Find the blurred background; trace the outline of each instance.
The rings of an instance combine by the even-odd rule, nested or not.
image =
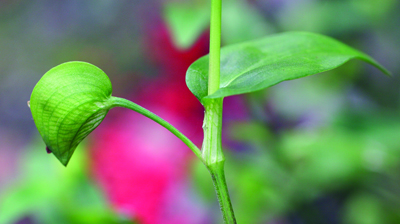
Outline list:
[[[192,224],[223,223],[209,173],[183,143],[153,122],[133,112],[118,108],[111,110],[103,122],[76,151],[67,168],[63,167],[54,156],[46,154],[45,146],[36,129],[27,104],[34,85],[47,70],[63,62],[78,60],[95,64],[108,74],[113,84],[113,95],[128,98],[158,114],[174,125],[200,146],[202,139],[203,108],[186,87],[184,79],[187,67],[196,59],[208,53],[208,28],[209,0],[120,0],[54,1],[0,0],[0,223],[34,224],[63,223],[82,224],[97,223]],[[266,90],[241,96],[227,97],[224,102],[223,144],[226,154],[226,176],[238,222],[243,223],[293,224],[365,224],[400,223],[400,81],[398,76],[400,69],[400,1],[393,0],[223,0],[222,38],[223,46],[280,32],[298,30],[316,32],[331,36],[372,56],[392,72],[394,77],[386,77],[376,69],[360,61],[351,61],[333,71],[279,84]]]

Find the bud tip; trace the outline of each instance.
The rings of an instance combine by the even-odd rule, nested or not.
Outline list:
[[[48,148],[50,147],[46,147],[46,152],[49,154],[53,152]]]

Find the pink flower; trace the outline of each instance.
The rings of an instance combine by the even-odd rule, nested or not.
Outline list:
[[[95,139],[91,147],[91,164],[93,176],[104,191],[115,210],[133,219],[145,224],[169,223],[178,224],[204,223],[205,217],[205,208],[196,200],[188,179],[188,167],[194,153],[176,137],[158,124],[141,115],[125,109],[120,108],[111,110],[108,116],[95,132]],[[133,101],[155,113],[172,124],[185,134],[197,144],[201,144],[202,130],[203,109],[201,105],[188,89],[185,84],[185,71],[189,65],[207,51],[208,46],[207,39],[203,38],[191,49],[184,52],[179,51],[172,46],[166,29],[163,25],[156,33],[151,33],[149,37],[154,58],[161,66],[163,76],[156,81],[145,82],[139,96]]]
[[[106,193],[115,209],[127,216],[138,220],[142,223],[201,223],[201,207],[191,200],[190,186],[186,178],[191,155],[191,151],[176,137],[158,124],[143,116],[129,111],[120,112],[120,119],[116,122],[104,124],[96,133],[96,139],[91,148],[93,173]],[[152,108],[158,114],[179,127],[185,127],[180,118],[160,109]]]

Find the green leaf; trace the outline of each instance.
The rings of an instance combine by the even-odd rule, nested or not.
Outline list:
[[[359,59],[371,64],[376,67],[384,73],[388,75],[391,73],[369,56],[329,37],[318,34],[303,32],[289,32],[270,36],[265,38],[225,47],[221,49],[221,68],[220,87],[216,92],[211,95],[207,96],[208,80],[208,56],[204,56],[193,63],[188,69],[186,76],[186,81],[187,85],[194,95],[202,102],[204,98],[217,98],[257,91],[274,85],[283,81],[295,79],[319,73],[333,69],[343,64],[352,59]]]
[[[82,62],[68,62],[57,66],[48,71],[40,80],[34,88],[30,100],[30,107],[35,124],[47,147],[57,158],[62,164],[67,165],[77,145],[99,125],[104,118],[111,107],[110,99],[112,91],[111,82],[105,73],[97,67],[88,63]]]
[[[202,160],[200,149],[178,130],[166,121],[142,107],[126,99],[111,96],[112,92],[111,82],[105,73],[97,67],[91,64],[84,62],[68,62],[57,66],[48,71],[40,80],[34,88],[28,106],[30,106],[33,118],[39,132],[47,146],[46,149],[49,153],[53,152],[60,162],[66,166],[79,143],[97,127],[102,121],[110,109],[114,107],[125,107],[141,114],[160,124],[180,139]]]

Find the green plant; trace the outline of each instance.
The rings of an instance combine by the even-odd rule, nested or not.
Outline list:
[[[48,71],[36,85],[31,95],[30,106],[35,123],[48,149],[66,166],[78,144],[98,126],[104,118],[109,110],[115,107],[124,107],[135,111],[155,121],[170,131],[183,141],[207,167],[212,177],[225,222],[230,223],[236,223],[224,175],[224,165],[225,159],[221,146],[221,136],[223,97],[257,91],[274,85],[284,81],[303,77],[333,69],[352,59],[360,59],[375,66],[387,75],[389,72],[369,56],[328,37],[317,34],[302,32],[291,32],[274,35],[258,40],[232,45],[220,49],[221,41],[221,8],[222,0],[211,0],[210,46],[210,55],[199,59],[190,66],[187,72],[186,81],[189,88],[203,105],[205,109],[204,130],[204,140],[201,150],[179,131],[170,124],[156,115],[132,102],[122,98],[112,96],[112,89],[111,82],[103,71],[95,66],[84,62],[68,62],[55,67]]]

